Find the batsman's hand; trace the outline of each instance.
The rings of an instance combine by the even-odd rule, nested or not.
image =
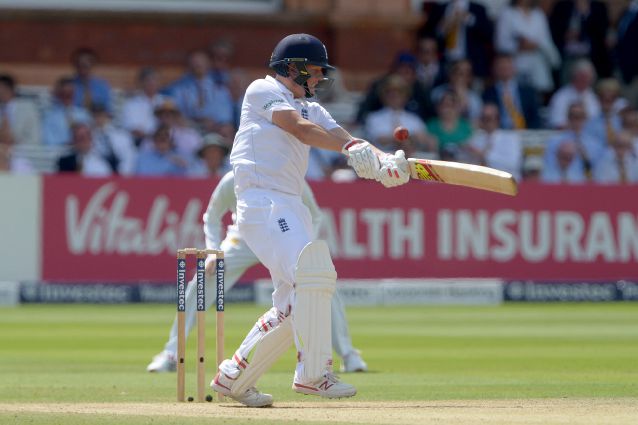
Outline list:
[[[344,146],[343,151],[348,157],[348,163],[360,178],[378,180],[378,175],[380,167],[379,159],[369,142],[361,139],[353,139]]]
[[[398,186],[402,185],[408,182],[410,177],[409,168],[409,164],[405,157],[405,154],[403,150],[397,150],[394,155],[387,155],[381,159],[381,168],[380,168],[377,180],[381,182],[386,188]]]

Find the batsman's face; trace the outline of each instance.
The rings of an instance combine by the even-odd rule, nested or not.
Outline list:
[[[310,75],[307,81],[307,84],[310,92],[314,95],[315,93],[315,88],[319,82],[324,78],[323,69],[319,66],[307,64],[306,69]],[[305,96],[305,91],[303,87],[296,83],[292,83],[292,89],[294,96],[300,98]],[[296,67],[291,65],[289,68],[289,77],[291,81],[298,76],[299,72]]]
[[[309,72],[311,76],[308,81],[310,86],[315,87],[318,82],[319,81],[324,78],[323,70],[322,67],[315,65],[307,65],[306,68],[308,72]]]
[[[307,65],[306,68],[309,73],[310,73],[311,77],[309,78],[307,83],[311,93],[314,95],[315,93],[315,89],[317,85],[324,77],[323,69],[319,66],[313,65]]]

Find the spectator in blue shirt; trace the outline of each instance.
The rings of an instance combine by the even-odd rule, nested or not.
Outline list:
[[[600,107],[600,112],[597,116],[590,117],[584,128],[584,132],[599,141],[602,149],[604,149],[614,144],[615,135],[622,130],[621,120],[619,112],[627,104],[626,100],[620,97],[621,91],[620,83],[616,79],[610,78],[599,80],[596,88],[596,92]]]
[[[194,122],[205,132],[216,132],[228,138],[234,137],[233,115],[233,101],[228,87],[221,83],[216,83],[211,74],[209,55],[204,51],[198,50],[191,53],[188,58],[188,70],[185,75],[166,89],[167,94],[174,98],[181,112],[185,117]]]
[[[85,109],[73,104],[73,100],[75,91],[75,87],[72,79],[68,77],[62,77],[56,83],[53,90],[53,95],[51,104],[46,108],[43,115],[42,130],[42,140],[45,145],[61,145],[68,144],[71,140],[71,126],[75,123],[88,123],[90,120],[90,113]]]
[[[162,124],[155,132],[153,136],[153,144],[150,146],[141,150],[137,158],[136,175],[141,176],[182,176],[186,175],[188,165],[188,161],[182,157],[175,151],[172,140],[170,128]]]
[[[111,99],[111,86],[104,80],[93,76],[93,71],[94,67],[97,62],[97,55],[92,49],[84,47],[76,50],[72,56],[72,62],[76,72],[73,81],[75,86],[74,101],[75,105],[83,107],[88,110],[95,104],[102,106],[110,111],[112,110]]]
[[[577,143],[573,140],[565,139],[558,147],[554,155],[545,158],[541,175],[541,181],[548,183],[563,183],[572,184],[585,183],[587,179],[583,162],[579,152]]]
[[[616,135],[612,144],[606,148],[593,170],[593,180],[598,183],[613,184],[634,184],[638,183],[638,159],[633,151],[633,144],[632,135],[625,131],[620,131]]]
[[[568,107],[567,118],[567,127],[548,140],[545,145],[544,154],[544,161],[547,163],[555,160],[560,145],[565,141],[571,141],[575,143],[577,147],[578,154],[583,165],[586,178],[590,180],[592,169],[604,150],[605,146],[604,140],[599,139],[584,131],[584,127],[587,119],[587,113],[585,107],[582,103],[577,102],[572,104]]]

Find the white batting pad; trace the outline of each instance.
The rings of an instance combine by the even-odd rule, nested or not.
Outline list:
[[[232,386],[231,390],[232,394],[243,395],[247,389],[254,386],[259,378],[276,362],[278,358],[286,352],[293,342],[293,334],[291,317],[287,317],[282,321],[273,329],[269,331],[260,339],[256,345],[251,361],[239,376]]]
[[[300,358],[303,366],[301,380],[305,382],[313,382],[319,379],[324,373],[332,357],[331,332],[331,301],[335,288],[337,275],[326,242],[321,240],[315,240],[306,245],[299,256],[295,273],[296,286],[295,303],[292,313],[293,323],[298,345],[302,352]]]

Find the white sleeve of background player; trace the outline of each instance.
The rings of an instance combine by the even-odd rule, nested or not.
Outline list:
[[[236,203],[236,197],[234,191],[234,177],[232,172],[228,172],[222,178],[211,195],[206,211],[203,216],[206,245],[207,249],[219,249],[222,239],[222,220],[224,216]]]
[[[308,183],[304,180],[304,186],[302,194],[302,201],[308,208],[310,212],[312,218],[313,228],[315,235],[316,239],[323,223],[323,213],[317,203],[311,188]]]
[[[271,84],[266,80],[256,80],[246,90],[243,102],[247,102],[255,108],[255,112],[270,122],[272,122],[272,115],[274,111],[291,110],[295,110],[294,106],[290,104],[282,92],[275,86]]]

